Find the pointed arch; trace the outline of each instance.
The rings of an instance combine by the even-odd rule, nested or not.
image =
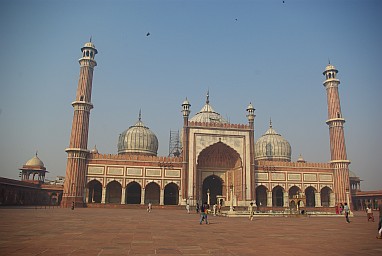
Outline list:
[[[125,199],[126,204],[140,204],[141,202],[141,185],[138,183],[134,181],[129,183],[128,183],[126,187],[126,194],[125,192],[126,201]]]
[[[267,205],[267,193],[268,189],[263,185],[259,185],[261,186],[256,187],[256,202],[257,206],[262,207],[266,207]]]
[[[284,189],[279,185],[278,185],[274,187],[272,191],[272,202],[274,207],[283,207],[284,203],[284,198],[283,193]]]
[[[332,189],[327,186],[326,186],[322,188],[320,192],[321,200],[321,205],[324,207],[330,207],[332,202],[331,201],[331,196],[330,198],[331,193],[333,193]]]
[[[151,202],[151,203],[155,205],[159,205],[160,203],[160,186],[155,182],[151,182],[147,184],[145,188],[145,198],[144,203],[147,204]]]
[[[217,168],[221,167],[226,168],[233,168],[242,166],[241,158],[237,151],[232,148],[223,142],[219,141],[219,142],[213,144],[207,147],[200,152],[197,158],[198,166],[205,167],[213,167]]]
[[[306,203],[306,207],[315,207],[315,195],[316,189],[314,187],[310,186],[308,186],[305,190]]]
[[[208,202],[208,193],[210,193],[210,205],[213,205],[218,203],[217,198],[218,195],[222,195],[223,180],[219,177],[215,175],[210,175],[204,179],[202,189],[202,202]]]
[[[95,179],[94,179],[89,182],[88,182],[86,187],[88,188],[88,198],[87,202],[90,203],[101,203],[102,197],[102,186],[101,182]]]
[[[122,189],[122,188],[121,184],[117,181],[114,180],[114,181],[109,182],[106,187],[106,202],[109,203],[121,203]]]
[[[179,189],[178,185],[172,182],[171,182],[167,184],[164,189],[164,205],[178,205],[179,203]]]

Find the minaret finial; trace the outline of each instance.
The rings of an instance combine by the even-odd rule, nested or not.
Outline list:
[[[92,36],[90,36],[90,42],[92,42]]]
[[[272,128],[272,121],[270,117],[270,121],[269,125],[270,123],[270,128]]]
[[[139,121],[141,121],[141,108],[139,111]]]
[[[330,66],[330,58],[328,58],[328,63]]]
[[[209,104],[209,89],[208,89],[206,97],[206,104]]]

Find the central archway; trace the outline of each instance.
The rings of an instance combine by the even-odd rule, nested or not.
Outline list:
[[[208,202],[208,196],[207,194],[209,191],[210,195],[210,205],[218,204],[216,196],[218,195],[222,195],[222,181],[219,177],[215,175],[211,175],[204,179],[203,183],[202,192],[202,199],[203,203],[206,202]]]
[[[227,201],[229,196],[227,190],[229,185],[235,186],[234,195],[235,200],[243,200],[246,185],[243,173],[243,166],[241,157],[235,150],[223,142],[220,141],[203,149],[200,153],[197,159],[197,177],[195,182],[196,194],[197,201],[207,202],[207,190],[210,189],[210,205],[217,203],[216,196],[221,194]]]

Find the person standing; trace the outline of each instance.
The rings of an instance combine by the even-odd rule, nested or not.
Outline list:
[[[197,201],[196,206],[196,213],[198,214],[200,209],[199,204]]]
[[[186,207],[186,208],[188,215],[190,212],[190,206],[187,202]]]
[[[347,224],[348,223],[350,223],[349,216],[350,210],[348,205],[347,204],[346,202],[344,205],[344,209],[343,207],[344,211]]]
[[[147,212],[149,212],[150,213],[152,209],[152,204],[150,201],[148,205]]]
[[[252,222],[254,215],[254,207],[252,201],[248,207],[249,214],[250,214],[249,218]]]

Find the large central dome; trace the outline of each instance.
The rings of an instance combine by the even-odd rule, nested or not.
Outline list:
[[[126,130],[119,136],[118,149],[118,154],[135,154],[156,156],[158,148],[158,140],[156,136],[149,128],[145,126],[141,120],[141,114],[139,114],[139,119],[137,123],[133,126],[129,127],[130,128]]]
[[[280,161],[284,161],[291,162],[291,147],[288,141],[285,139],[272,128],[272,124],[270,121],[270,127],[265,134],[261,136],[258,140],[255,145],[255,160],[265,160]]]
[[[189,121],[196,122],[208,123],[212,122],[219,123],[228,123],[228,121],[223,118],[219,113],[215,112],[215,111],[209,103],[209,93],[207,93],[207,96],[206,103],[201,110],[192,117]]]

